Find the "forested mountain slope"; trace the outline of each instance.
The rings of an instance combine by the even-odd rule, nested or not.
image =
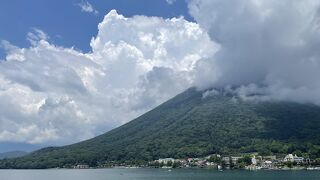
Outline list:
[[[197,91],[191,88],[141,116],[124,125],[92,139],[68,146],[45,148],[23,157],[0,161],[0,168],[46,168],[72,166],[81,163],[86,163],[92,166],[107,162],[142,163],[156,159],[168,157],[179,158],[203,156],[214,153],[227,154],[251,152],[258,152],[262,154],[268,154],[289,153],[295,151],[305,153],[313,157],[320,156],[320,107],[312,104],[303,104],[288,102],[244,101],[232,94],[221,92],[207,97],[203,96],[204,91]]]

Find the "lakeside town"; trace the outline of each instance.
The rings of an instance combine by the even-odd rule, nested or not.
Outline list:
[[[235,169],[258,170],[320,170],[320,163],[317,158],[317,160],[308,158],[300,157],[295,154],[288,154],[283,157],[277,157],[276,155],[270,156],[261,156],[256,153],[251,154],[247,154],[236,156],[222,156],[218,154],[211,155],[203,158],[197,158],[177,159],[169,158],[159,159],[149,163],[149,165],[153,167],[166,168],[190,168],[194,167],[199,168],[209,168],[221,170],[228,169]]]
[[[96,168],[160,168],[164,168],[168,169],[175,168],[199,168],[216,169],[221,171],[226,170],[238,169],[253,170],[320,170],[320,163],[319,159],[313,159],[301,157],[295,154],[288,154],[284,156],[278,156],[274,155],[270,156],[262,156],[257,153],[250,154],[244,154],[236,156],[224,156],[217,154],[210,155],[205,157],[197,158],[176,159],[172,158],[164,158],[152,161],[145,165],[140,165],[138,166],[130,164],[130,165],[124,163],[109,165],[103,164]],[[71,168],[78,169],[84,169],[93,168],[88,165],[84,164],[79,164]]]

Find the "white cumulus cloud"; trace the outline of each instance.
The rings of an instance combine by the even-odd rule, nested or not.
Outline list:
[[[193,71],[198,61],[202,59],[211,57],[218,48],[216,44],[211,41],[207,33],[200,28],[198,24],[186,21],[182,18],[165,19],[154,17],[136,16],[129,19],[112,10],[98,26],[98,33],[91,41],[92,52],[82,53],[71,48],[60,47],[48,42],[48,36],[37,29],[27,35],[32,45],[28,48],[19,48],[7,42],[2,43],[8,53],[5,60],[0,63],[0,141],[8,141],[51,144],[66,144],[86,139],[107,131],[128,121],[149,110],[191,86],[195,76]]]

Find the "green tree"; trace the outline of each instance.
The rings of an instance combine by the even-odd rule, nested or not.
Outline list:
[[[252,163],[251,158],[252,160],[251,156],[247,155],[245,155],[245,156],[239,159],[238,162],[239,164],[243,163],[245,165],[251,165]]]
[[[216,156],[218,155],[212,155],[214,156],[209,156],[211,157],[207,160],[210,162],[213,162],[219,164],[221,163],[222,159],[223,158]]]
[[[172,166],[173,168],[177,168],[181,167],[181,162],[179,161],[175,161]]]
[[[284,163],[287,167],[292,168],[294,164],[292,163],[294,162],[289,161]]]

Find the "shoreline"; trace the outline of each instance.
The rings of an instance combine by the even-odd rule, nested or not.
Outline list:
[[[206,168],[193,167],[171,168],[165,168],[145,167],[128,167],[119,166],[115,167],[94,167],[78,169],[76,168],[56,168],[36,169],[0,169],[0,171],[3,170],[94,170],[113,169],[146,169],[173,170],[206,170],[223,172],[224,171],[269,171],[320,171],[320,169],[319,167],[311,168],[304,168],[306,167],[300,168],[282,168],[264,169],[266,168],[260,169],[244,169],[246,168],[240,169],[226,169]]]

